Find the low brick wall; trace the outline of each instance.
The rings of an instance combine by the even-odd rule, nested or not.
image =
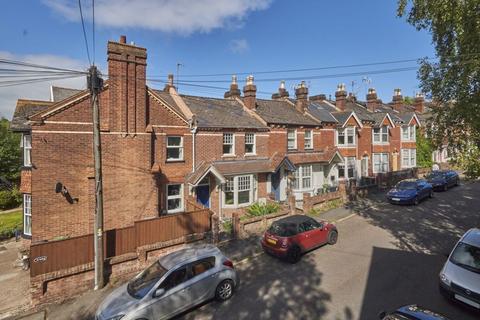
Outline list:
[[[340,199],[345,200],[345,194],[339,190],[340,191],[331,192],[314,196],[312,196],[308,193],[304,193],[303,196],[303,211],[306,213],[313,209],[314,208],[330,201]]]
[[[289,215],[291,210],[283,210],[279,213],[277,213],[240,220],[240,214],[234,212],[232,221],[233,225],[233,236],[238,239],[246,238],[250,235],[255,234],[261,234],[270,226],[272,222],[280,219]]]

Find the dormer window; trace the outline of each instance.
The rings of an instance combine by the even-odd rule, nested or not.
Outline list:
[[[377,128],[373,128],[373,143],[376,144],[385,144],[389,142],[389,130],[388,126],[384,126]]]
[[[337,145],[340,146],[354,146],[356,145],[356,141],[355,137],[356,133],[355,132],[355,127],[349,127],[345,128],[341,128],[337,129]]]

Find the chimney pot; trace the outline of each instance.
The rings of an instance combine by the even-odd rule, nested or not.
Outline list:
[[[126,35],[121,35],[120,37],[120,41],[118,42],[125,44],[126,44]]]
[[[225,98],[229,98],[240,97],[241,95],[241,93],[239,89],[238,90],[237,77],[236,75],[232,75],[232,82],[231,82],[229,91],[225,92],[224,97]]]
[[[253,85],[254,83],[254,77],[253,75],[249,75],[246,80],[246,84],[249,85]]]
[[[346,105],[346,99],[347,93],[345,89],[345,84],[341,83],[337,85],[337,89],[335,93],[336,101],[336,106],[339,110],[344,111],[345,111]]]
[[[237,84],[237,76],[236,75],[232,75],[232,83],[230,84]]]
[[[280,87],[278,88],[282,89],[285,89],[285,82],[283,79],[280,83]]]

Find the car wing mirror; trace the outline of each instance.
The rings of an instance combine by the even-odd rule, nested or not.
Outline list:
[[[165,292],[165,289],[161,288],[157,289],[154,293],[154,297],[153,295],[154,298],[162,296]]]

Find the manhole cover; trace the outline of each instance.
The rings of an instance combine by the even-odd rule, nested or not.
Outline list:
[[[1,251],[5,251],[8,249],[4,246],[0,246],[0,253]]]

